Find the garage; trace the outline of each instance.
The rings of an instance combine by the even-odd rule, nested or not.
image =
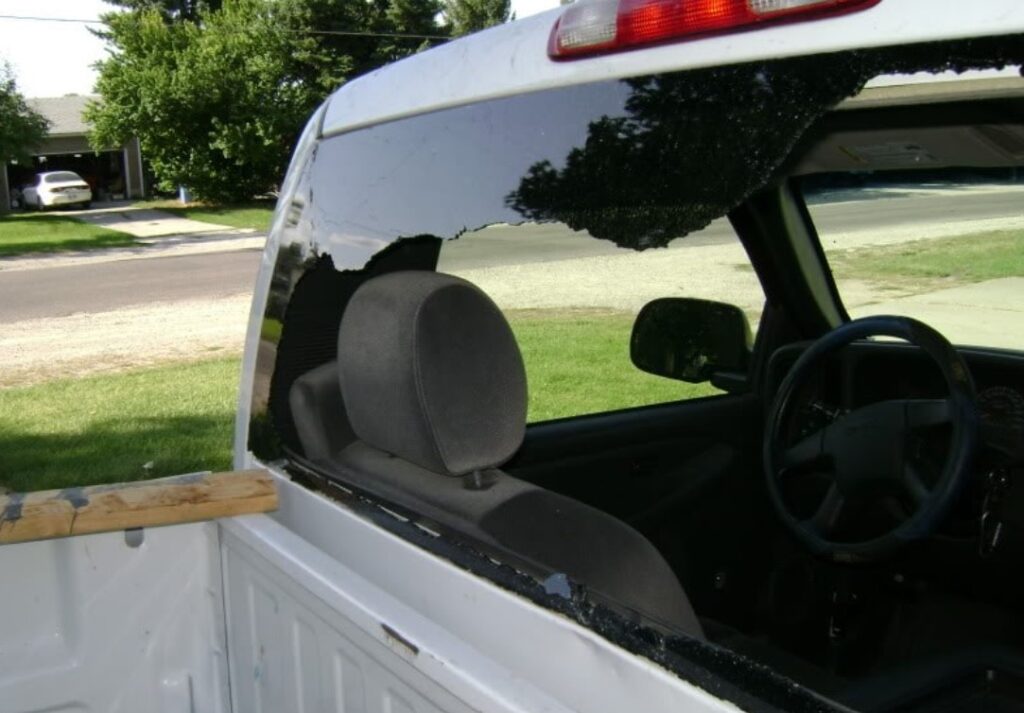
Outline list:
[[[62,170],[77,173],[87,182],[98,200],[120,199],[125,197],[125,158],[122,151],[109,150],[96,153],[81,153],[47,154],[34,156],[32,165],[8,164],[8,179],[12,187],[18,188],[30,182],[36,173]]]
[[[133,138],[121,146],[95,151],[88,142],[88,126],[82,116],[88,102],[95,97],[80,95],[69,95],[64,97],[28,99],[29,105],[49,120],[50,130],[46,139],[33,155],[29,163],[8,163],[0,176],[0,210],[17,200],[22,186],[30,182],[37,172],[67,170],[79,174],[90,186],[97,201],[141,198],[146,193],[138,138]]]

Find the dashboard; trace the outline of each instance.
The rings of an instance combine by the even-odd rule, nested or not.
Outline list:
[[[804,390],[812,412],[825,414],[850,411],[869,404],[889,399],[936,399],[947,397],[947,390],[939,368],[918,348],[900,343],[870,341],[852,344],[830,359]],[[999,453],[1004,464],[1024,464],[1024,353],[963,348],[958,350],[968,365],[975,384],[982,445]],[[795,361],[809,344],[796,344],[780,349],[772,358],[769,368],[769,382],[773,393]]]
[[[1024,555],[1024,353],[961,347],[960,352],[972,373],[977,397],[978,439],[972,470],[956,504],[930,544],[947,557],[954,548],[968,558],[996,559],[1015,566]],[[939,368],[918,347],[891,341],[866,341],[853,343],[826,360],[796,394],[798,407],[789,431],[794,440],[814,432],[848,412],[870,404],[891,399],[942,399],[949,395]],[[932,462],[935,470],[940,470],[949,450],[949,426],[924,434],[911,446]],[[786,374],[809,344],[803,343],[786,346],[773,355],[767,372],[773,395]]]
[[[1024,580],[1019,574],[1024,555],[1024,352],[960,348],[977,388],[978,440],[971,467],[950,510],[932,534],[872,563],[852,565],[814,560],[811,568],[830,600],[825,610],[831,632],[837,615],[847,638],[837,648],[845,647],[843,666],[866,665],[879,672],[901,665],[912,652],[922,657],[967,655],[984,658],[995,650],[1012,652],[1004,663],[991,665],[989,673],[1002,666],[1021,667],[1019,643],[1024,632]],[[949,395],[939,368],[917,347],[892,341],[866,341],[853,343],[820,363],[816,372],[799,387],[787,437],[798,440],[858,409],[881,401],[907,399],[943,399]],[[941,469],[949,450],[952,427],[948,424],[929,427],[924,434],[905,433],[908,449],[912,442]],[[794,344],[777,351],[769,362],[768,375],[771,396],[809,344]],[[858,512],[859,519],[871,520],[871,511]]]

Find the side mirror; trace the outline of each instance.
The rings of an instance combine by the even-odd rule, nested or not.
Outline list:
[[[745,386],[745,377],[751,354],[751,332],[745,313],[737,306],[711,301],[688,298],[665,298],[652,301],[642,308],[634,323],[630,346],[632,363],[643,372],[692,383],[711,382],[727,391],[736,391]]]

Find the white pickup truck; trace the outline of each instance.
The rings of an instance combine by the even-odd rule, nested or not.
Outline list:
[[[94,517],[115,531],[0,545],[0,713],[425,712],[1024,711],[1024,283],[1019,266],[1024,243],[1024,5],[1018,0],[585,0],[453,42],[348,83],[308,123],[285,181],[254,293],[238,407],[234,459],[242,494],[275,511],[158,527],[184,506],[194,521],[231,511],[150,501],[153,519],[122,517],[145,484],[114,502],[108,488],[6,498],[0,506],[0,541],[59,508],[71,523],[40,535],[78,533]]]

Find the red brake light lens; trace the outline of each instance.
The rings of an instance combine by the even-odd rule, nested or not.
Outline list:
[[[875,5],[882,0],[581,0],[567,8],[554,27],[550,38],[548,53],[553,59],[563,59],[716,33],[742,30],[766,23],[805,20],[822,16],[855,11]]]

